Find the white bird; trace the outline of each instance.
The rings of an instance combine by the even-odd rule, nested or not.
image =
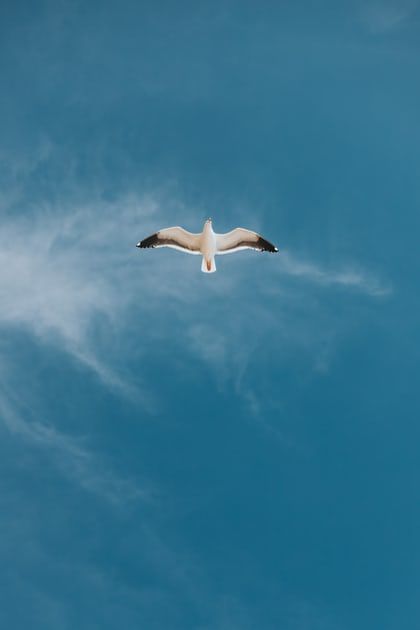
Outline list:
[[[170,247],[193,255],[203,255],[201,270],[206,273],[216,272],[215,256],[237,252],[246,249],[251,249],[259,251],[278,252],[278,248],[266,240],[258,233],[242,228],[236,228],[226,234],[218,234],[213,231],[211,219],[206,219],[202,232],[197,234],[191,233],[180,227],[172,227],[163,229],[136,244],[140,248],[149,248]]]

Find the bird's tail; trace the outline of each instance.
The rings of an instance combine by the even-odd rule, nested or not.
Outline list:
[[[216,272],[216,266],[214,256],[212,258],[208,259],[207,258],[203,256],[202,262],[201,271],[205,273],[211,273]]]

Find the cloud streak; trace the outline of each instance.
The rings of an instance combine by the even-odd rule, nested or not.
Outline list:
[[[370,31],[375,34],[379,34],[388,32],[398,27],[412,15],[416,8],[417,2],[406,2],[392,3],[387,2],[383,3],[377,3],[368,5],[363,8],[362,15],[362,19]]]
[[[68,353],[93,372],[108,386],[153,407],[146,389],[141,387],[142,374],[134,384],[124,373],[123,361],[119,359],[123,334],[133,325],[134,319],[148,330],[148,338],[165,336],[165,327],[156,324],[168,317],[187,339],[189,349],[210,365],[224,365],[226,374],[232,361],[228,338],[236,339],[243,332],[248,320],[231,301],[231,294],[242,295],[255,321],[266,327],[267,319],[278,327],[292,307],[277,276],[282,275],[296,281],[293,298],[295,306],[300,282],[328,288],[338,287],[367,294],[374,298],[390,295],[392,289],[372,274],[353,268],[325,269],[312,262],[300,259],[287,251],[256,265],[251,253],[225,263],[211,283],[205,282],[194,260],[169,252],[138,252],[134,246],[139,237],[173,221],[162,208],[166,205],[149,196],[142,198],[128,196],[115,202],[96,202],[79,206],[45,207],[16,219],[3,220],[0,233],[0,296],[2,303],[0,326],[25,329],[42,342],[55,345]],[[197,220],[187,209],[181,208],[179,223],[194,224]],[[254,297],[249,301],[246,291],[249,284],[253,285]],[[272,295],[270,309],[264,308],[268,295]],[[221,317],[225,323],[223,329],[214,325]],[[144,338],[144,347],[136,350],[142,354],[149,342]],[[257,274],[264,275],[264,283],[258,283]],[[243,284],[244,274],[248,278],[248,286]],[[203,299],[207,301],[206,309],[202,309]],[[118,352],[113,352],[113,343],[118,347]],[[279,312],[273,318],[273,309]]]
[[[31,417],[28,409],[20,410],[21,406],[12,393],[5,391],[4,382],[0,388],[0,415],[5,426],[11,434],[22,439],[31,446],[43,449],[52,456],[57,466],[67,478],[74,481],[85,490],[103,498],[116,506],[133,501],[150,499],[150,495],[144,488],[140,488],[136,482],[127,478],[122,478],[102,462],[100,457],[95,454],[82,444],[82,440],[61,432],[51,425]]]
[[[280,264],[282,273],[295,277],[300,278],[315,284],[328,287],[339,286],[344,288],[357,290],[373,297],[380,297],[392,294],[392,287],[386,284],[373,274],[351,268],[344,268],[340,270],[330,270],[322,268],[314,263],[298,259],[293,255],[286,251],[282,253]]]
[[[196,259],[168,251],[140,252],[134,247],[137,241],[160,226],[175,222],[192,227],[202,219],[180,203],[157,195],[128,195],[111,202],[96,198],[88,203],[77,204],[71,199],[67,202],[28,207],[16,217],[5,212],[0,227],[0,326],[5,330],[25,330],[41,343],[56,347],[93,373],[108,388],[130,400],[147,412],[154,412],[160,404],[145,371],[130,371],[129,362],[147,356],[151,348],[177,357],[182,344],[181,362],[185,370],[190,369],[188,360],[200,361],[211,371],[220,390],[231,384],[254,416],[261,416],[258,395],[247,374],[260,351],[268,342],[273,352],[285,357],[291,348],[313,348],[314,355],[322,356],[322,369],[328,369],[325,345],[320,349],[319,339],[334,326],[307,301],[306,286],[357,291],[376,299],[390,294],[391,289],[372,274],[351,268],[326,269],[287,252],[280,252],[278,256],[262,258],[251,253],[224,258],[216,275],[208,281],[201,273]],[[2,412],[9,430],[57,453],[65,453],[68,474],[85,486],[90,484],[100,492],[107,474],[95,478],[96,459],[82,448],[78,440],[63,434],[59,429],[26,418],[8,395],[1,402]],[[3,363],[12,360],[3,347]],[[142,340],[134,347],[129,341],[133,338]],[[148,332],[139,339],[138,327]],[[278,278],[289,278],[287,286]],[[308,311],[312,322],[308,328]]]

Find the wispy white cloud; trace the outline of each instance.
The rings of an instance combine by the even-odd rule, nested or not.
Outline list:
[[[356,290],[376,298],[389,294],[392,289],[372,274],[351,268],[327,269],[284,252],[263,262],[245,254],[240,261],[223,261],[225,267],[210,281],[201,274],[195,258],[184,257],[173,252],[139,252],[134,246],[138,238],[173,220],[156,200],[150,197],[139,198],[127,196],[112,203],[96,202],[77,207],[39,208],[29,215],[2,220],[0,235],[0,326],[24,328],[44,342],[57,345],[96,373],[107,385],[118,388],[126,393],[140,386],[140,382],[131,383],[117,371],[116,366],[123,367],[123,361],[106,359],[113,341],[120,347],[121,339],[135,318],[148,332],[145,346],[157,336],[167,334],[164,327],[150,324],[169,319],[178,329],[181,337],[186,335],[189,350],[211,365],[225,365],[228,372],[247,362],[245,356],[240,356],[240,338],[247,334],[247,349],[253,351],[256,337],[248,328],[255,330],[288,325],[287,314],[292,308],[277,277],[279,273],[316,286],[335,287]],[[180,213],[187,225],[194,224],[193,215],[183,208]],[[265,306],[269,295],[273,297],[269,309]],[[264,275],[264,283],[258,282],[257,275]],[[239,301],[246,305],[246,311],[240,308]],[[232,354],[232,343],[236,344],[236,352]]]
[[[110,364],[101,360],[95,348],[96,331],[102,321],[106,322],[108,334],[113,332],[130,303],[136,298],[134,284],[132,291],[127,290],[133,280],[134,266],[131,254],[134,250],[136,228],[141,224],[147,224],[147,218],[154,210],[153,202],[146,199],[141,200],[123,199],[116,206],[102,203],[76,208],[39,208],[36,213],[2,221],[0,237],[0,297],[2,304],[0,315],[0,326],[23,327],[42,341],[58,345],[92,370],[108,385],[127,391],[130,387],[112,368]]]
[[[326,286],[341,286],[348,289],[353,289],[374,297],[386,296],[392,293],[392,287],[373,274],[365,271],[350,267],[339,269],[329,269],[323,268],[312,262],[299,259],[285,250],[280,257],[280,268],[281,272],[295,277],[301,278],[315,284]]]
[[[0,416],[5,426],[12,435],[17,436],[27,442],[29,446],[45,449],[65,476],[74,481],[82,488],[109,501],[115,505],[124,504],[128,501],[144,500],[152,498],[149,490],[139,486],[138,482],[128,478],[122,478],[101,460],[101,457],[84,445],[83,440],[63,433],[53,426],[42,421],[38,418],[31,418],[28,409],[21,409],[22,405],[16,398],[13,392],[7,392],[2,384],[0,388]]]
[[[191,285],[190,309],[182,309],[183,328],[178,334],[183,341],[184,352],[201,361],[210,369],[219,389],[232,388],[257,420],[273,433],[277,431],[265,422],[267,404],[277,404],[274,399],[280,395],[277,390],[274,396],[267,391],[262,407],[257,391],[259,378],[255,366],[271,360],[278,365],[295,363],[296,356],[305,356],[310,369],[319,373],[327,373],[340,337],[345,331],[346,322],[334,312],[320,292],[338,290],[345,293],[350,300],[359,294],[379,304],[393,293],[392,287],[378,276],[354,264],[327,268],[307,259],[301,258],[283,250],[274,258],[243,253],[236,261],[231,259],[224,269],[220,269],[220,282],[206,288],[205,309],[203,309],[203,291],[199,286]],[[278,437],[283,441],[288,439],[278,431]]]
[[[141,252],[134,247],[139,237],[173,220],[163,204],[153,197],[128,196],[111,203],[97,201],[79,206],[45,207],[26,217],[3,219],[0,234],[0,296],[3,306],[0,316],[0,325],[6,331],[24,329],[41,343],[56,346],[95,374],[105,386],[153,408],[157,397],[145,372],[133,378],[132,372],[123,368],[129,354],[147,355],[152,349],[180,358],[180,364],[186,371],[201,361],[220,389],[230,388],[249,412],[250,420],[286,447],[297,447],[291,436],[266,414],[267,404],[280,404],[262,395],[264,384],[255,383],[255,365],[276,355],[281,362],[306,345],[316,361],[325,345],[319,344],[321,322],[310,307],[311,321],[308,325],[306,286],[358,290],[375,300],[384,294],[382,283],[361,271],[353,277],[348,270],[328,270],[285,253],[273,258],[243,253],[238,259],[221,260],[218,274],[210,278],[200,273],[197,259],[169,251]],[[31,394],[22,390],[15,392],[7,373],[11,358],[6,348],[1,348],[0,393],[0,415],[7,430],[26,444],[47,454],[59,473],[113,509],[141,504],[155,505],[154,486],[147,480],[122,474],[97,447],[88,426],[85,437],[63,430],[58,417],[43,419],[41,403],[31,411]],[[153,519],[144,518],[141,529],[141,556],[163,575],[161,588],[146,593],[119,591],[132,608],[148,612],[159,600],[167,607],[175,598],[200,611],[204,628],[254,627],[255,613],[232,594],[220,593],[200,568],[197,558],[168,544]],[[113,592],[115,581],[92,565],[86,588],[106,595]],[[194,229],[199,219],[187,209],[179,207],[177,221]],[[279,280],[288,276],[293,288],[283,289]],[[51,605],[54,622],[65,612]],[[48,562],[55,562],[48,550],[42,550]],[[71,565],[62,570],[77,573],[79,567]],[[89,567],[83,566],[83,575],[89,574]],[[329,360],[325,355],[322,370]],[[142,337],[137,330],[147,331]],[[274,395],[281,399],[281,390]]]
[[[413,13],[417,6],[417,2],[413,1],[401,1],[397,3],[381,2],[367,4],[363,7],[362,14],[363,21],[371,32],[376,34],[390,31],[396,28],[408,19]]]
[[[261,416],[258,393],[248,377],[255,360],[268,360],[260,348],[267,347],[284,361],[291,349],[313,348],[314,369],[327,370],[332,350],[319,342],[323,330],[329,329],[328,338],[331,343],[331,321],[326,325],[308,302],[306,286],[358,291],[376,299],[390,293],[392,288],[373,275],[354,266],[325,268],[284,251],[271,258],[246,253],[220,261],[218,273],[211,277],[201,275],[196,258],[165,251],[139,251],[134,247],[139,238],[175,221],[197,230],[203,217],[172,198],[168,199],[163,192],[143,195],[129,194],[111,201],[104,200],[99,193],[88,201],[77,202],[73,197],[59,202],[38,204],[14,194],[11,201],[3,198],[3,218],[0,223],[0,326],[4,329],[23,329],[43,343],[54,345],[91,371],[106,385],[151,411],[159,404],[145,371],[135,374],[124,366],[130,357],[146,356],[152,347],[155,352],[172,352],[178,357],[181,345],[183,366],[188,369],[188,360],[200,361],[208,367],[219,388],[232,386],[254,416]],[[65,448],[74,471],[82,471],[78,479],[84,479],[83,463],[87,460],[72,442],[70,436],[64,437],[57,428],[31,422],[26,428],[33,442],[49,444],[58,451]],[[17,190],[21,184],[22,172],[31,171],[51,154],[48,145],[37,157],[38,162],[26,164],[16,171]],[[16,215],[9,213],[11,203],[22,210]],[[15,430],[24,415],[16,414]],[[289,284],[286,288],[280,277],[289,277]],[[147,332],[139,338],[138,327]],[[304,315],[312,309],[311,321]]]
[[[178,222],[198,230],[202,217],[162,191],[144,195],[130,194],[106,202],[100,192],[81,203],[79,193],[55,202],[32,202],[22,191],[27,178],[54,159],[55,149],[46,139],[29,157],[9,161],[8,189],[11,196],[0,199],[0,210],[5,218],[0,222],[0,327],[23,327],[45,343],[55,344],[91,370],[106,384],[150,406],[150,389],[141,387],[141,374],[134,383],[116,354],[121,355],[121,340],[134,318],[148,330],[149,339],[163,334],[154,323],[169,314],[174,325],[179,326],[181,338],[185,336],[190,349],[206,363],[217,366],[221,379],[247,362],[245,356],[240,356],[237,338],[245,334],[247,317],[241,315],[237,300],[245,299],[251,283],[255,294],[253,300],[247,302],[248,313],[263,326],[267,326],[266,318],[278,326],[290,307],[277,279],[278,273],[319,286],[338,287],[364,292],[376,298],[390,293],[391,289],[372,274],[353,267],[325,269],[308,260],[303,260],[288,252],[282,252],[262,267],[245,254],[240,264],[222,260],[218,274],[209,281],[198,271],[197,260],[166,252],[140,252],[133,247],[140,237],[155,230],[158,226]],[[268,295],[277,297],[269,306],[278,310],[275,316],[262,306]],[[229,339],[235,340],[237,361],[233,360]],[[264,273],[264,283],[260,284],[255,277]],[[110,353],[114,342],[118,347],[118,353]],[[217,327],[217,321],[223,321],[223,327]],[[6,164],[6,157],[0,155],[0,159]],[[142,347],[131,352],[143,352]],[[19,208],[17,215],[10,212]]]
[[[75,208],[58,207],[26,208],[29,212],[2,220],[0,234],[0,327],[4,332],[24,330],[42,343],[55,346],[75,359],[81,366],[95,374],[105,385],[147,409],[151,409],[151,394],[144,389],[140,378],[130,378],[124,369],[123,362],[104,356],[113,352],[113,338],[123,325],[123,318],[136,296],[135,291],[127,290],[133,280],[134,266],[130,256],[135,250],[135,235],[137,223],[147,224],[147,217],[154,213],[154,202],[146,197],[140,200],[128,198],[119,200],[118,207],[103,202]],[[135,481],[121,478],[108,467],[101,456],[87,446],[83,439],[63,433],[58,426],[49,424],[40,419],[42,404],[36,418],[31,411],[35,404],[30,395],[22,386],[19,392],[14,392],[10,372],[15,359],[4,343],[0,351],[1,364],[0,415],[8,430],[31,445],[48,450],[61,472],[85,489],[95,493],[114,503],[146,497],[146,491]]]

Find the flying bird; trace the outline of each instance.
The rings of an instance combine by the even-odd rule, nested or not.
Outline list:
[[[171,227],[160,230],[137,244],[138,248],[149,248],[170,247],[191,254],[203,256],[201,270],[206,273],[216,272],[215,256],[237,252],[246,249],[251,249],[259,251],[278,252],[278,248],[257,233],[243,228],[236,228],[226,234],[218,234],[213,231],[212,220],[207,218],[201,233],[191,233],[180,227]]]

